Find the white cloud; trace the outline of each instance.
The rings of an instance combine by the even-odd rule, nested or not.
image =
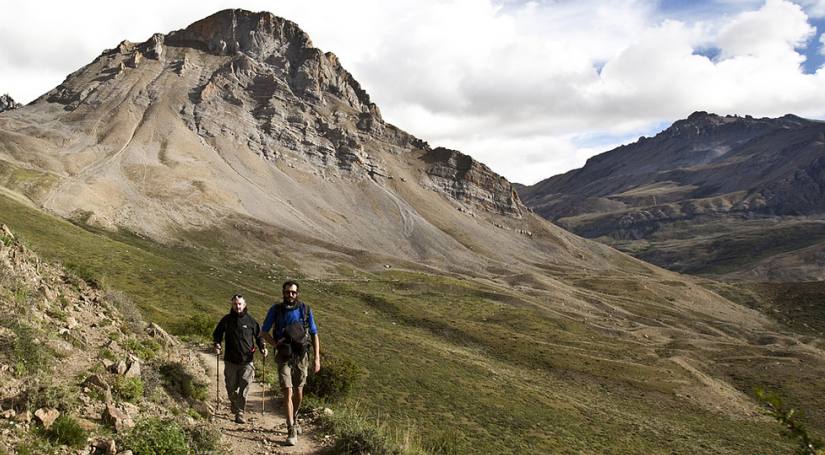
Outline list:
[[[825,0],[798,0],[796,3],[800,4],[804,9],[809,16],[813,18],[821,18],[825,17]]]
[[[825,116],[825,71],[805,75],[800,66],[804,59],[798,50],[814,35],[807,16],[825,16],[825,1],[769,0],[765,2],[710,0],[670,18],[656,0],[580,1],[431,0],[359,1],[319,0],[243,1],[205,0],[195,3],[153,1],[114,4],[97,0],[82,2],[0,2],[0,17],[15,17],[0,29],[0,90],[26,102],[50,89],[70,73],[122,39],[142,41],[155,32],[170,32],[223,8],[240,7],[252,10],[268,10],[298,23],[322,50],[335,52],[380,107],[387,120],[433,144],[448,146],[473,155],[513,181],[529,183],[582,164],[587,157],[610,148],[582,147],[574,138],[606,132],[615,137],[654,133],[651,128],[684,117],[694,110],[772,116],[790,112],[819,118]],[[707,48],[719,48],[719,55],[711,59],[695,52]]]
[[[784,0],[767,0],[764,6],[757,11],[745,12],[723,26],[719,33],[718,44],[722,52],[722,58],[741,56],[767,56],[793,54],[798,57],[794,49],[801,46],[815,33],[815,28],[808,24],[806,15],[800,6]]]

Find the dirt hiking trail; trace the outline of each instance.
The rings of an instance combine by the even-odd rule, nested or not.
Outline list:
[[[276,394],[274,390],[267,390],[263,395],[264,384],[260,382],[258,376],[250,386],[245,414],[247,424],[238,424],[234,422],[234,416],[230,411],[223,378],[224,364],[222,360],[218,363],[215,354],[203,352],[200,355],[210,379],[209,389],[210,405],[215,406],[216,379],[220,378],[220,408],[215,411],[214,422],[221,430],[221,443],[228,453],[285,454],[328,454],[330,449],[321,443],[317,427],[305,414],[306,408],[299,411],[299,421],[303,430],[296,446],[286,446],[287,429],[282,409],[282,400],[280,393]],[[276,367],[270,358],[267,364],[267,369]],[[263,403],[265,412],[261,413]]]

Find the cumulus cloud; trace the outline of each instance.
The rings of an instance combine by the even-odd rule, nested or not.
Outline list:
[[[808,15],[813,18],[821,18],[825,17],[825,0],[799,0],[797,3],[801,5],[805,10]]]
[[[269,11],[297,22],[321,49],[335,52],[380,107],[387,120],[433,144],[456,148],[480,160],[515,182],[530,183],[582,164],[587,157],[661,127],[696,110],[774,116],[790,112],[817,118],[825,117],[825,69],[809,75],[802,71],[803,51],[815,35],[809,18],[825,16],[825,0],[707,1],[676,12],[664,11],[657,0],[577,1],[452,0],[362,0],[355,2],[324,0],[240,1],[206,0],[193,4],[147,0],[138,4],[111,4],[98,0],[85,2],[5,2],[0,5],[2,17],[16,17],[0,30],[0,90],[27,102],[60,82],[64,76],[123,39],[142,41],[155,32],[169,32],[223,8],[236,7]],[[593,146],[580,138],[600,135],[616,139]]]

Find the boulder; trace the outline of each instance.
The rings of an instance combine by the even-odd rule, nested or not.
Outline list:
[[[114,439],[110,438],[101,438],[96,440],[95,440],[92,446],[96,448],[96,453],[107,455],[116,455],[117,453],[116,443]]]
[[[0,230],[2,230],[2,234],[7,238],[12,240],[15,238],[13,234],[7,225],[3,224],[0,226]]]
[[[45,429],[49,429],[57,418],[60,416],[60,412],[56,409],[50,408],[41,408],[36,410],[34,414],[37,419],[38,419]]]
[[[75,418],[76,421],[80,427],[88,432],[94,431],[97,429],[98,425],[94,422],[90,420],[83,418]]]
[[[141,374],[141,368],[140,361],[134,357],[130,357],[130,359],[127,370],[124,373],[126,377],[133,377],[140,378]]]
[[[154,338],[157,338],[163,345],[168,346],[173,346],[177,344],[177,340],[166,332],[163,328],[154,323],[150,323],[146,330],[147,334]]]
[[[125,361],[121,360],[111,366],[109,369],[110,372],[119,375],[124,375],[128,369],[128,365]]]
[[[109,424],[119,433],[132,428],[135,426],[134,421],[124,412],[119,409],[112,403],[107,404],[102,416],[103,421]]]
[[[95,374],[90,376],[84,381],[83,386],[88,387],[92,387],[104,390],[108,390],[110,387],[106,381],[98,374]]]

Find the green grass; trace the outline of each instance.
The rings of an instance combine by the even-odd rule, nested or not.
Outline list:
[[[120,439],[118,447],[124,447],[132,451],[136,455],[188,455],[190,451],[186,433],[177,423],[156,418],[146,418],[137,422],[136,426]]]
[[[603,237],[599,240],[646,261],[683,273],[698,274],[722,274],[734,272],[773,256],[807,247],[825,241],[825,230],[822,222],[800,219],[764,219],[744,220],[731,217],[727,219],[712,219],[684,221],[663,224],[658,231],[640,240],[619,240]]]
[[[7,223],[44,257],[73,264],[86,271],[88,279],[123,292],[152,320],[173,329],[192,330],[192,314],[208,315],[215,323],[228,309],[228,297],[237,291],[246,295],[251,314],[261,321],[269,305],[280,297],[280,283],[287,277],[300,279],[302,297],[316,312],[324,352],[353,361],[362,372],[342,406],[359,409],[368,420],[381,422],[385,429],[403,434],[413,431],[421,446],[435,452],[494,453],[747,453],[786,453],[790,444],[774,436],[778,427],[773,422],[731,417],[707,411],[675,396],[678,386],[693,379],[629,336],[592,328],[587,322],[549,313],[545,299],[487,283],[409,271],[365,273],[341,263],[351,281],[305,279],[293,266],[302,258],[290,257],[277,238],[255,231],[181,233],[189,245],[161,245],[129,233],[113,234],[84,229],[0,197],[0,222]],[[667,305],[666,297],[639,293],[641,301],[626,306],[641,311],[648,302]],[[605,300],[616,299],[601,282],[591,280],[589,285]],[[206,322],[196,320],[195,331],[205,332]]]
[[[73,417],[66,415],[60,415],[54,422],[51,427],[47,432],[48,439],[53,443],[77,448],[86,442],[87,436],[87,431],[83,429]]]

